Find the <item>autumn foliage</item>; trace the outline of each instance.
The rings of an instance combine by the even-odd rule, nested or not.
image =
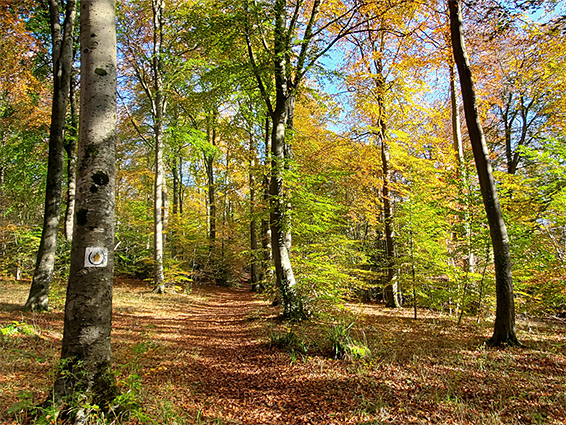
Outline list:
[[[372,1],[126,0],[117,2],[118,102],[116,141],[116,217],[114,254],[117,283],[113,328],[114,360],[124,408],[115,420],[123,423],[360,424],[383,423],[566,423],[564,396],[564,318],[566,314],[566,103],[565,7],[557,1],[449,1],[460,6],[469,68],[475,87],[475,108],[508,236],[518,340],[526,347],[498,350],[485,347],[497,310],[496,263],[470,138],[454,55],[446,1]],[[47,396],[59,349],[64,298],[60,285],[68,280],[71,248],[61,232],[55,255],[53,309],[42,314],[17,310],[32,276],[42,229],[47,166],[52,76],[47,2],[0,0],[0,278],[1,379],[8,389],[0,394],[1,420],[24,423],[34,415],[33,405]],[[65,136],[76,136],[76,116],[69,108]],[[81,80],[78,55],[73,72],[73,85]],[[163,295],[149,294],[155,285]],[[61,211],[70,199],[63,194]]]

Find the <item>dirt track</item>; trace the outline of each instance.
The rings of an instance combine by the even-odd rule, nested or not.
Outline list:
[[[152,392],[153,397],[170,398],[173,393],[176,407],[185,406],[187,412],[195,412],[204,423],[265,424],[346,424],[351,399],[361,395],[359,384],[339,372],[338,362],[326,359],[292,360],[291,355],[272,349],[266,343],[265,324],[260,323],[270,315],[270,308],[251,293],[248,288],[231,288],[201,287],[193,293],[199,297],[188,304],[183,297],[165,297],[161,311],[116,311],[114,318],[115,340],[142,343],[150,349],[139,358],[143,361],[143,386]],[[331,371],[324,367],[327,362],[334,363]]]

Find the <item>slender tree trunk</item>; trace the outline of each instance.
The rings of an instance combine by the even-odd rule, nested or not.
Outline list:
[[[162,124],[156,124],[155,137],[155,165],[154,202],[154,291],[157,293],[163,293],[165,290],[164,280],[163,257],[164,246],[163,239],[163,191],[164,181],[163,158],[163,154],[162,135],[159,128]],[[161,119],[156,117],[158,121]]]
[[[154,205],[154,292],[159,293],[165,292],[164,271],[163,265],[164,243],[164,222],[163,217],[165,178],[163,160],[163,137],[165,106],[165,99],[163,89],[162,51],[163,33],[163,15],[165,8],[165,0],[152,0],[153,18],[153,58],[152,65],[154,88],[154,124],[155,162]]]
[[[178,172],[178,201],[179,215],[182,216],[183,214],[183,161],[181,157],[179,157]]]
[[[256,214],[254,205],[255,201],[255,189],[250,189],[250,203],[251,201],[250,210],[251,215],[250,226],[250,249],[251,253],[250,266],[250,281],[253,290],[257,290],[257,284],[259,280],[258,273],[258,264],[257,254],[258,250],[257,231],[257,222],[254,216]],[[250,182],[250,184],[254,184],[253,179]]]
[[[294,92],[290,92],[287,104],[286,123],[286,136],[284,148],[284,152],[285,170],[290,170],[292,160],[293,156],[292,151],[292,139],[294,136],[294,123],[295,101],[295,96]],[[292,236],[290,215],[291,205],[290,201],[287,201],[285,213],[287,226],[285,236],[285,245],[290,256],[292,245]]]
[[[263,260],[261,276],[260,280],[270,282],[272,281],[273,273],[271,268],[272,258],[271,231],[268,218],[262,218],[261,225],[261,240],[263,251]],[[265,129],[265,152],[264,175],[262,184],[263,188],[263,198],[264,206],[267,214],[269,211],[269,178],[270,172],[268,168],[270,166],[271,142],[270,119],[266,116]]]
[[[209,255],[212,257],[214,253],[217,236],[217,212],[216,189],[216,185],[214,169],[215,154],[211,151],[204,151],[203,154],[207,179],[207,187],[208,219],[208,223]],[[207,140],[211,147],[216,147],[216,111],[211,113],[207,120]]]
[[[167,236],[169,224],[169,214],[170,204],[168,190],[167,185],[165,179],[164,180],[163,189],[162,193],[163,199],[163,210],[162,214],[163,220],[163,245],[166,246],[167,244]]]
[[[454,64],[450,63],[449,67],[450,89],[451,111],[452,137],[457,170],[456,174],[462,194],[466,194],[469,192],[468,183],[469,176],[465,164],[464,158],[462,137],[460,127],[460,117],[457,98],[456,83],[456,76],[454,70]],[[467,274],[475,272],[475,256],[473,252],[471,240],[472,236],[468,206],[466,201],[464,216],[464,233],[456,236],[465,236],[465,244],[466,256],[464,259],[464,268]]]
[[[246,19],[246,39],[248,53],[261,95],[266,105],[273,124],[272,133],[270,187],[270,220],[273,260],[276,273],[277,284],[284,308],[284,316],[300,318],[306,316],[298,291],[290,260],[290,228],[286,213],[288,206],[283,189],[283,184],[286,156],[289,152],[285,132],[287,124],[292,121],[294,112],[294,101],[296,90],[310,66],[308,55],[309,49],[316,34],[315,27],[320,7],[321,1],[315,0],[309,5],[312,9],[307,19],[306,25],[298,31],[298,17],[302,6],[300,2],[293,5],[285,0],[276,0],[272,1],[274,23],[273,28],[273,50],[269,52],[273,60],[273,73],[275,101],[272,101],[255,58],[251,37],[252,26],[250,19]],[[302,32],[302,40],[296,44],[294,40],[296,32]],[[291,19],[287,23],[287,11],[294,9]],[[246,12],[249,5],[245,2]],[[297,55],[292,54],[296,51]]]
[[[173,181],[172,179],[173,189],[173,199],[172,212],[174,216],[177,216],[179,212],[179,181],[177,163],[177,158],[173,158],[172,173]]]
[[[72,423],[86,423],[90,410],[87,406],[97,405],[104,411],[108,411],[110,403],[117,394],[114,375],[111,370],[111,345],[110,341],[112,309],[114,222],[115,194],[115,134],[117,114],[116,109],[116,55],[115,0],[81,0],[81,97],[77,182],[76,212],[71,255],[71,267],[68,284],[66,301],[60,372],[54,385],[54,396],[57,401],[80,392],[81,402]]]
[[[209,226],[208,236],[209,238],[209,252],[213,252],[216,239],[216,202],[216,197],[214,169],[214,156],[205,154],[205,166],[207,177],[207,194]]]
[[[479,179],[482,197],[488,220],[494,256],[496,285],[496,315],[494,327],[494,333],[489,342],[495,346],[519,344],[515,331],[515,317],[509,241],[506,228],[497,194],[487,147],[478,114],[476,98],[472,75],[464,43],[459,0],[449,0],[451,37],[454,56],[458,69],[467,125]]]
[[[173,157],[171,166],[172,178],[173,200],[172,210],[173,218],[173,222],[178,226],[180,217],[179,212],[179,184],[177,164],[177,157]],[[177,256],[177,244],[175,238],[171,237],[170,241],[171,251],[171,257],[174,258]],[[174,231],[178,231],[178,227],[175,227]]]
[[[388,148],[382,138],[380,147],[381,151],[383,181],[382,196],[384,219],[384,228],[386,247],[386,257],[387,271],[386,284],[384,287],[384,298],[387,307],[396,308],[400,307],[400,303],[397,278],[397,268],[395,258],[394,231],[393,224],[393,212],[391,203],[390,184],[390,160]]]
[[[376,106],[378,110],[377,125],[377,135],[379,140],[382,166],[383,185],[382,190],[382,195],[384,226],[386,262],[387,271],[386,280],[383,292],[386,306],[392,308],[398,308],[401,304],[398,287],[397,274],[398,276],[395,254],[394,229],[394,220],[391,195],[390,159],[389,148],[386,141],[386,108],[384,95],[386,90],[381,58],[378,57],[373,60],[375,71],[374,82],[376,86],[377,92]],[[383,45],[384,41],[382,37],[379,52],[383,51]],[[371,32],[369,33],[370,41],[372,38]]]
[[[43,229],[32,282],[28,299],[24,307],[36,310],[47,310],[49,305],[49,291],[54,269],[58,230],[59,229],[64,157],[64,133],[73,55],[73,32],[76,8],[76,0],[68,0],[66,6],[66,14],[62,33],[59,20],[59,2],[55,0],[49,1],[51,31],[53,46],[53,66],[54,84],[52,106],[52,112],[49,143],[49,151]]]
[[[252,290],[257,290],[257,285],[259,280],[258,275],[258,251],[257,230],[256,207],[256,190],[255,185],[256,185],[254,173],[255,171],[254,166],[257,159],[253,135],[250,135],[249,153],[250,157],[249,168],[249,185],[250,207],[250,282],[252,286]]]
[[[76,144],[78,125],[78,114],[76,102],[76,94],[74,76],[71,76],[70,89],[70,129],[67,134],[67,141],[65,145],[65,149],[67,154],[67,201],[65,217],[65,237],[68,242],[72,242],[73,221],[74,217],[75,205],[76,177]]]

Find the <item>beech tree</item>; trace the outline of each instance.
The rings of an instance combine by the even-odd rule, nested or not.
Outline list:
[[[154,133],[155,165],[154,200],[154,280],[155,292],[160,293],[165,292],[163,263],[164,243],[164,224],[166,188],[163,158],[163,146],[164,116],[166,105],[166,98],[163,88],[163,60],[162,56],[163,32],[165,0],[152,0],[153,21],[153,53],[151,70],[153,74],[153,96],[146,90],[151,101],[154,121],[153,126]]]
[[[110,342],[114,259],[113,253],[114,233],[115,179],[116,79],[116,45],[115,0],[81,0],[80,15],[81,72],[79,141],[78,156],[76,209],[71,256],[71,266],[67,290],[60,370],[54,385],[55,400],[64,401],[79,394],[87,399],[74,414],[76,423],[83,423],[89,413],[87,406],[97,405],[106,410],[116,394],[115,378],[111,370],[111,346]]]
[[[42,235],[40,245],[38,250],[35,269],[28,299],[24,307],[36,310],[48,310],[49,291],[54,268],[60,217],[60,210],[62,191],[64,139],[67,106],[69,97],[73,56],[74,28],[76,0],[67,0],[63,28],[61,28],[58,0],[50,0],[49,4],[53,67],[53,93],[51,123],[49,141],[49,154],[45,198],[45,205]]]
[[[351,75],[348,81],[354,91],[355,111],[359,116],[357,132],[367,137],[379,153],[380,183],[378,202],[381,207],[379,228],[376,233],[381,252],[376,257],[383,260],[383,275],[381,280],[383,287],[383,297],[387,306],[394,308],[401,307],[401,298],[399,287],[399,271],[398,250],[395,231],[396,223],[394,203],[398,196],[394,188],[394,171],[390,150],[396,139],[396,131],[403,130],[401,122],[395,116],[395,110],[402,101],[394,98],[403,98],[403,86],[408,87],[410,77],[401,78],[397,75],[407,66],[403,61],[414,39],[409,36],[414,30],[412,22],[417,14],[419,7],[409,2],[391,2],[386,5],[378,3],[368,3],[359,11],[361,20],[365,22],[364,29],[347,38],[352,49],[348,53],[349,63],[347,72]],[[416,139],[416,133],[411,136]]]
[[[448,0],[450,19],[451,38],[454,57],[458,70],[467,126],[479,180],[482,197],[487,216],[492,244],[495,266],[496,288],[496,315],[493,335],[489,341],[494,346],[519,344],[515,331],[515,316],[509,240],[498,197],[487,147],[482,127],[480,123],[473,78],[464,42],[460,6],[459,0]]]
[[[244,29],[249,57],[252,69],[272,123],[271,136],[271,169],[269,185],[270,221],[273,260],[276,274],[276,279],[284,309],[284,317],[301,317],[305,314],[300,296],[298,292],[291,261],[291,236],[288,212],[289,207],[284,185],[285,170],[288,166],[291,155],[291,139],[294,128],[294,114],[297,95],[305,77],[321,57],[325,54],[341,39],[361,25],[355,18],[355,12],[360,5],[355,2],[351,4],[345,2],[335,9],[325,9],[322,1],[315,0],[311,3],[277,0],[265,10],[261,10],[257,3],[246,0],[244,3],[246,12]],[[272,21],[270,25],[272,29],[271,44],[267,44],[263,16],[269,16]],[[260,63],[260,57],[269,58],[270,64]],[[263,72],[265,68],[271,70],[267,74]],[[257,53],[256,49],[261,50],[261,56]],[[256,47],[258,39],[260,47]]]
[[[150,0],[151,11],[149,20],[144,19],[148,14],[144,2],[124,2],[120,5],[123,9],[122,14],[120,48],[124,55],[124,61],[133,71],[133,79],[139,86],[149,104],[150,125],[152,133],[151,138],[153,145],[154,169],[153,192],[153,259],[154,291],[158,293],[164,292],[164,268],[163,263],[165,239],[164,235],[167,219],[167,188],[165,178],[164,155],[164,146],[167,100],[165,60],[165,20],[166,4],[165,0]],[[132,121],[141,137],[148,142],[142,133],[142,129],[134,122],[132,116]],[[136,36],[130,37],[125,32],[136,29]]]

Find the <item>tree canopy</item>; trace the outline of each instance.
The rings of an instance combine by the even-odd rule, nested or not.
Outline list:
[[[520,344],[513,332],[516,314],[557,317],[566,314],[566,127],[566,10],[562,2],[547,0],[513,1],[321,0],[121,0],[116,5],[117,49],[117,118],[115,167],[116,221],[113,231],[114,274],[144,280],[157,292],[178,291],[206,283],[229,286],[246,282],[277,306],[286,319],[319,318],[348,301],[383,302],[390,308],[426,308],[460,318],[495,319],[494,345]],[[74,162],[76,137],[82,130],[76,118],[90,102],[73,89],[87,78],[78,67],[90,51],[78,49],[71,1],[19,1],[0,4],[2,62],[0,66],[0,275],[31,279],[43,233],[49,224],[59,229],[58,215],[74,202],[74,166],[63,167],[63,147]],[[60,231],[58,245],[53,239],[49,280],[71,280],[69,265],[80,257]],[[48,173],[48,159],[57,150],[58,175]],[[64,116],[57,126],[49,105],[59,105]],[[54,201],[42,190],[58,178]],[[67,63],[59,61],[62,27]],[[58,221],[47,218],[50,204]],[[95,68],[101,80],[107,71]]]

